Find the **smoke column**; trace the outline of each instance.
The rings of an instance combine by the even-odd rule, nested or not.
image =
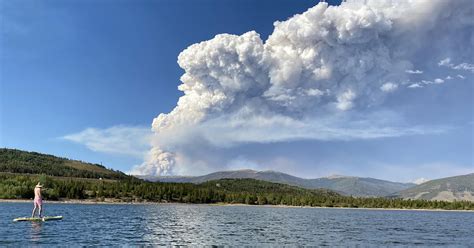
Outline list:
[[[154,134],[152,147],[143,164],[134,167],[133,174],[170,175],[189,163],[186,152],[193,146],[201,145],[223,147],[250,142],[274,142],[303,139],[317,139],[321,140],[371,138],[417,133],[416,129],[400,130],[387,126],[383,120],[375,124],[381,128],[369,133],[357,127],[362,121],[370,121],[370,117],[361,117],[366,110],[382,103],[387,94],[402,93],[418,87],[427,87],[432,83],[444,83],[430,76],[429,72],[441,67],[459,72],[472,73],[472,49],[474,45],[473,3],[468,0],[447,1],[437,0],[398,1],[382,0],[355,0],[344,2],[339,6],[329,6],[325,3],[321,3],[285,21],[274,23],[274,31],[265,42],[256,31],[251,31],[241,35],[219,34],[210,40],[191,45],[179,54],[178,65],[185,70],[178,89],[184,93],[171,113],[162,113],[153,120],[152,127]],[[412,81],[415,76],[427,77],[422,81]]]

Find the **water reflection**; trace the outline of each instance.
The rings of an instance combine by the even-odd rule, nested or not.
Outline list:
[[[330,240],[342,240],[341,234],[336,230],[328,231],[332,228],[338,229],[331,225],[324,227],[324,223],[333,221],[330,215],[317,211],[309,212],[303,209],[294,209],[257,207],[251,208],[244,206],[204,206],[188,205],[158,206],[145,208],[147,219],[144,223],[146,232],[143,237],[147,242],[155,244],[182,245],[230,245],[238,243],[243,245],[262,244],[279,244],[283,245],[317,243],[318,237],[330,234]],[[294,212],[303,212],[300,215]]]
[[[474,242],[474,214],[459,212],[389,211],[338,209],[283,208],[271,207],[178,205],[171,204],[161,205],[92,205],[54,204],[48,205],[48,209],[66,217],[61,221],[35,222],[11,222],[20,213],[29,212],[32,207],[28,204],[0,204],[0,247],[5,245],[15,247],[40,245],[49,246],[67,245],[88,246],[170,246],[177,245],[198,246],[225,245],[234,246],[296,246],[300,245],[315,246],[369,246],[382,247],[394,245],[407,246],[423,245],[428,246],[461,246],[470,247]]]
[[[42,233],[42,227],[43,223],[42,222],[38,222],[32,221],[31,223],[30,240],[34,242],[38,242],[40,240]]]
[[[147,219],[145,223],[145,234],[143,237],[146,241],[157,244],[186,245],[192,244],[197,245],[209,244],[209,242],[205,243],[203,242],[202,237],[213,237],[219,231],[209,227],[209,220],[213,219],[208,211],[199,206],[181,205],[176,205],[171,208],[157,205],[145,208]]]

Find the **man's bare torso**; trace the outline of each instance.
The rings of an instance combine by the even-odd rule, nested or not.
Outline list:
[[[36,198],[37,198],[41,199],[42,195],[41,197],[41,188],[37,187],[34,189],[35,197]]]

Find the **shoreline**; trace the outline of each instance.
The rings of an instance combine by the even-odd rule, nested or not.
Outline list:
[[[210,203],[204,204],[171,202],[167,203],[163,202],[124,202],[109,200],[102,201],[90,200],[81,200],[73,199],[75,200],[43,201],[46,204],[72,204],[95,205],[195,205],[230,207],[256,207],[279,208],[300,208],[331,209],[339,209],[362,210],[391,211],[419,211],[442,212],[469,212],[474,213],[474,210],[458,210],[436,209],[418,209],[396,208],[370,208],[338,207],[305,206],[277,205],[252,205],[236,203]],[[25,199],[0,199],[0,203],[33,203],[33,200]]]

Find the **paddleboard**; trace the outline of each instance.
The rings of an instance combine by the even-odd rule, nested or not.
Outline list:
[[[17,218],[13,220],[14,222],[23,221],[45,221],[60,220],[64,217],[62,216],[46,216],[42,218],[36,217],[33,218],[29,217],[25,217]]]

